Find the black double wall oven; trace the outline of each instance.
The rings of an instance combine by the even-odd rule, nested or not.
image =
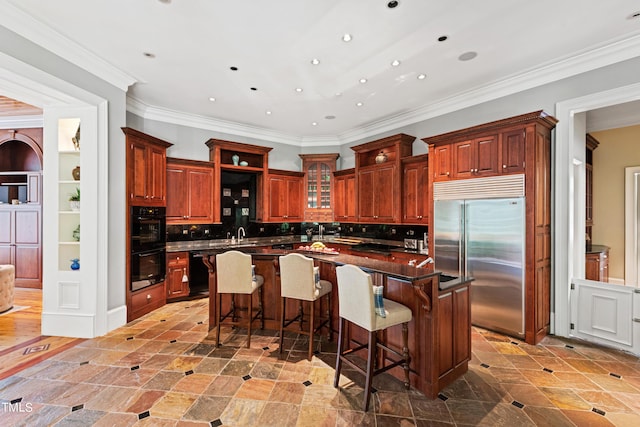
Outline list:
[[[155,284],[164,281],[166,272],[166,207],[151,207],[131,206],[130,211],[131,241],[130,245],[131,251],[130,288],[132,292]]]

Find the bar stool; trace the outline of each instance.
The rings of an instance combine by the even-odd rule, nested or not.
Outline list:
[[[260,316],[261,322],[261,328],[264,328],[264,321],[262,287],[264,280],[263,276],[254,274],[254,269],[251,256],[238,251],[233,250],[216,255],[217,292],[215,296],[217,309],[217,327],[216,346],[220,346],[220,336],[221,322],[231,315],[233,321],[225,323],[240,327],[241,323],[237,320],[236,310],[245,310],[245,308],[237,308],[235,302],[235,294],[248,294],[247,320],[246,324],[247,330],[247,348],[250,348],[251,330],[252,323]],[[222,315],[222,294],[231,294],[231,307],[228,313]],[[254,316],[253,295],[257,289],[259,298],[258,307]]]
[[[0,313],[7,311],[13,308],[15,287],[15,269],[14,265],[8,264],[4,265],[0,265]]]
[[[318,267],[314,267],[314,260],[298,253],[292,253],[279,257],[282,305],[280,331],[280,354],[283,350],[284,332],[285,328],[295,321],[299,321],[299,330],[295,331],[309,337],[308,360],[312,360],[314,333],[320,331],[323,326],[329,330],[329,340],[332,340],[332,331],[330,322],[332,314],[331,301],[332,284],[328,281],[319,279],[317,272]],[[326,295],[327,299],[327,316],[315,327],[315,310],[316,302]],[[298,299],[299,303],[298,313],[294,318],[286,319],[286,306],[287,298]],[[307,331],[303,330],[304,314],[303,305],[304,301],[310,302],[310,311],[308,320],[309,327]]]
[[[375,296],[371,276],[355,265],[344,265],[336,268],[339,302],[339,332],[334,387],[338,387],[342,363],[346,363],[356,370],[365,375],[365,382],[363,410],[368,410],[372,380],[373,376],[384,372],[399,365],[403,365],[405,376],[405,386],[408,390],[410,386],[409,374],[408,323],[412,318],[412,312],[408,307],[390,300],[382,298],[382,286],[376,288]],[[356,347],[344,349],[344,342],[346,320],[368,331],[368,344],[360,344]],[[377,338],[377,332],[399,324],[402,324],[402,333],[403,347],[401,351],[389,347],[379,342]],[[346,356],[364,348],[368,348],[366,372]],[[377,348],[381,348],[384,352],[388,352],[400,358],[385,366],[386,356],[382,358],[383,366],[378,369],[373,369],[376,358]]]

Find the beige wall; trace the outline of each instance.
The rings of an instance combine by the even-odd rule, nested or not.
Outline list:
[[[594,180],[593,195],[594,205],[593,218],[594,222],[593,231],[593,244],[601,244],[611,247],[609,273],[610,279],[624,280],[624,246],[625,242],[624,221],[625,167],[640,166],[640,125],[627,127],[591,133],[600,143],[594,154],[593,160],[594,164]]]

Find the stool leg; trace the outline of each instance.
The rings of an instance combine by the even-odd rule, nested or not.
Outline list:
[[[364,396],[363,411],[366,412],[368,411],[374,367],[375,356],[377,345],[377,335],[375,331],[369,331],[368,354],[367,365],[367,369],[365,383]]]
[[[222,299],[221,295],[222,294],[216,293],[214,299],[215,297],[215,301],[214,304],[217,304],[217,324],[216,329],[217,327],[216,342],[216,347],[220,346],[221,321],[222,315],[221,317],[222,309]]]
[[[247,335],[248,333],[247,340],[247,348],[250,348],[251,333],[251,329],[253,317],[253,293],[249,294],[248,295],[249,299],[248,306],[248,330]]]
[[[345,324],[345,320],[341,317],[339,319],[339,331],[337,347],[337,352],[335,373],[334,380],[334,388],[337,388],[339,384],[339,380],[341,369],[342,363],[343,341],[343,332]]]
[[[258,291],[259,293],[259,308],[261,319],[261,330],[263,330],[265,325],[264,315],[263,306],[263,296],[262,287],[259,287]]]
[[[282,303],[281,313],[280,334],[280,346],[279,353],[281,354],[283,353],[284,333],[285,316],[286,306],[286,297],[282,297],[281,299]]]
[[[327,312],[328,320],[327,324],[328,330],[328,340],[333,342],[332,314],[333,312],[332,309],[332,305],[331,292],[327,293],[328,299],[328,307]]]
[[[409,367],[410,356],[408,346],[408,323],[402,323],[402,331],[403,347],[402,349],[404,361],[403,365],[405,376],[405,388],[408,389],[410,388]]]
[[[310,310],[309,329],[309,342],[308,355],[308,359],[310,362],[312,358],[314,339],[314,328],[315,306],[315,301],[310,302],[311,306]]]
[[[303,322],[304,312],[302,300],[299,300],[298,317],[299,315],[299,328],[301,332],[303,329]]]

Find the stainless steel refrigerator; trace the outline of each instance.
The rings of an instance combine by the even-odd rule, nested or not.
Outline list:
[[[448,275],[457,276],[469,276],[474,279],[471,285],[471,320],[474,325],[524,338],[524,307],[525,201],[524,197],[509,198],[442,200],[434,200],[434,252],[435,268]]]

